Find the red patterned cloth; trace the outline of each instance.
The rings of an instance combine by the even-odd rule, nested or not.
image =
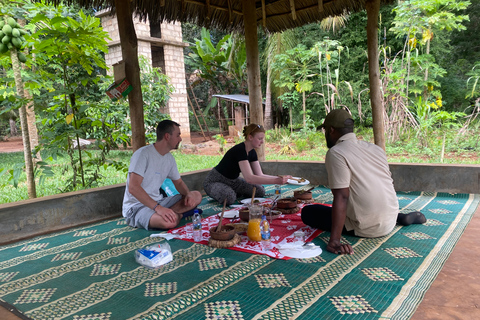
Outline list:
[[[292,258],[282,255],[275,245],[289,243],[294,241],[294,232],[300,230],[304,232],[306,242],[310,241],[319,235],[323,231],[312,228],[304,224],[301,219],[301,208],[297,213],[291,214],[283,214],[272,220],[270,226],[271,234],[272,250],[268,251],[262,251],[261,242],[250,241],[245,233],[240,234],[241,238],[241,242],[233,247],[229,247],[228,249],[258,254],[262,254],[267,255],[273,258],[287,260]],[[208,241],[210,237],[209,228],[218,225],[219,219],[219,215],[212,215],[202,220],[202,241],[197,243],[208,245]],[[168,231],[170,233],[175,234],[178,238],[187,241],[193,242],[193,236],[187,235],[185,226]],[[223,218],[222,225],[233,223],[241,222],[241,219],[231,219]]]

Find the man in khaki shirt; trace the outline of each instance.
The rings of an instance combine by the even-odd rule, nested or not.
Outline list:
[[[305,224],[327,231],[331,231],[331,236],[327,247],[328,251],[340,254],[352,254],[354,249],[348,244],[340,244],[341,233],[363,237],[381,237],[391,232],[397,223],[405,225],[413,223],[424,223],[427,219],[419,212],[413,212],[409,214],[399,214],[399,206],[386,155],[382,148],[374,144],[358,140],[353,132],[354,122],[349,112],[343,108],[334,110],[328,114],[322,126],[325,131],[325,136],[328,149],[325,162],[328,175],[328,181],[334,197],[332,207],[317,205],[306,206],[302,211],[302,219]]]

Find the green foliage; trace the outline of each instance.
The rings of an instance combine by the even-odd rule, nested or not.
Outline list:
[[[302,111],[303,119],[302,126],[307,127],[307,118],[310,116],[317,118],[321,115],[324,115],[339,104],[346,100],[346,95],[350,97],[350,103],[353,103],[353,89],[349,81],[340,78],[341,60],[341,56],[348,53],[348,48],[341,45],[339,41],[333,40],[327,38],[314,44],[309,48],[302,44],[281,54],[276,55],[272,68],[278,72],[280,76],[274,82],[276,86],[290,90],[280,97],[284,101],[293,96],[292,90],[302,94]],[[315,99],[311,102],[307,101],[310,96],[317,98],[319,95],[321,99]],[[306,93],[314,91],[307,96]],[[284,103],[291,107],[288,103]]]
[[[418,124],[417,131],[417,135],[419,136],[423,146],[428,147],[428,137],[430,132],[435,126],[439,127],[443,126],[449,128],[454,128],[458,129],[462,126],[458,121],[457,123],[459,117],[464,117],[465,113],[455,112],[450,113],[439,109],[442,105],[442,103],[440,99],[431,102],[422,100],[420,95],[414,105],[413,112],[416,118]]]
[[[479,83],[478,83],[480,79],[480,62],[476,62],[475,65],[470,72],[466,73],[469,77],[467,81],[467,86],[469,90],[469,91],[466,96],[466,98],[475,98],[479,96],[480,96],[480,90]]]
[[[37,3],[38,12],[31,22],[43,26],[33,34],[35,60],[40,76],[45,80],[42,90],[49,89],[45,96],[51,99],[46,106],[39,113],[42,117],[41,136],[40,143],[36,151],[42,153],[42,158],[51,160],[64,150],[68,155],[73,173],[67,184],[65,191],[77,190],[79,184],[83,187],[94,186],[100,177],[99,168],[105,161],[105,155],[109,150],[110,141],[97,143],[103,152],[98,158],[92,158],[90,153],[81,149],[79,138],[86,138],[86,132],[93,128],[98,129],[102,128],[102,124],[89,117],[88,110],[92,105],[91,97],[85,94],[90,90],[99,90],[96,85],[101,78],[92,76],[93,71],[99,68],[106,68],[102,53],[107,51],[106,34],[102,29],[98,18],[87,16],[81,10],[76,17],[62,15],[62,7],[55,10]],[[74,143],[78,144],[75,151]],[[51,87],[44,85],[49,83]]]
[[[170,119],[168,115],[162,113],[161,111],[166,105],[175,89],[169,82],[170,80],[166,75],[162,73],[160,68],[152,68],[147,60],[142,55],[140,58],[142,93],[144,104],[144,119],[145,123],[147,140],[151,143],[156,142],[156,127],[159,122],[166,119]]]
[[[284,136],[288,137],[290,134],[289,130],[287,129],[288,128],[275,126],[275,128],[270,130],[267,130],[265,134],[265,138],[266,142],[277,142],[281,140]]]
[[[227,140],[225,138],[222,134],[218,134],[213,136],[215,139],[219,144],[219,152],[222,154],[224,154],[226,145],[227,144]]]
[[[295,148],[298,153],[300,153],[307,149],[308,145],[308,143],[306,139],[296,139],[294,143],[295,144]]]
[[[228,94],[237,93],[244,94],[247,88],[246,63],[246,53],[244,39],[238,35],[224,35],[215,45],[215,40],[211,38],[211,32],[202,27],[200,37],[196,38],[194,44],[190,47],[190,51],[185,58],[187,69],[193,72],[195,77],[194,90],[197,101],[203,102],[203,114],[208,115],[209,109],[216,105],[216,99],[211,97],[214,94]],[[218,112],[214,109],[213,114],[217,120],[222,119],[222,126],[225,127],[228,125],[224,119],[228,118],[232,118],[231,110],[224,105]],[[193,102],[194,97],[190,98]]]
[[[465,26],[461,23],[469,19],[467,15],[455,14],[460,10],[464,9],[471,3],[467,1],[439,0],[413,0],[411,1],[400,2],[398,6],[394,9],[396,16],[393,22],[391,30],[396,33],[397,37],[406,37],[406,43],[407,49],[405,53],[410,60],[406,62],[411,69],[407,75],[407,79],[410,83],[408,95],[412,94],[415,96],[422,94],[424,100],[432,96],[436,99],[441,97],[440,91],[434,88],[440,85],[438,79],[445,75],[446,71],[435,62],[435,58],[430,52],[432,43],[438,39],[442,39],[442,37],[433,37],[437,33],[442,34],[442,31],[450,32],[454,30],[465,30]]]
[[[186,58],[186,63],[189,67],[200,71],[200,77],[211,82],[214,88],[221,89],[226,92],[236,87],[236,90],[244,91],[242,89],[246,84],[246,53],[244,40],[240,38],[229,34],[220,39],[216,45],[211,40],[210,32],[206,29],[202,27],[200,39],[195,39],[195,45],[191,47],[192,51]]]

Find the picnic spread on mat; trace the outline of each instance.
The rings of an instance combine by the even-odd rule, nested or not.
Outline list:
[[[123,217],[61,231],[6,245],[0,246],[0,303],[16,308],[27,319],[294,319],[373,319],[407,319],[412,316],[427,289],[436,277],[468,224],[480,201],[480,195],[427,192],[397,192],[401,213],[419,210],[427,217],[427,223],[405,227],[398,226],[386,236],[377,238],[360,238],[348,235],[342,236],[342,242],[351,244],[355,251],[354,255],[339,255],[328,252],[325,248],[331,233],[312,229],[302,224],[299,216],[300,207],[307,204],[298,202],[295,212],[277,214],[270,220],[272,249],[266,251],[249,239],[244,230],[247,223],[235,215],[246,205],[240,201],[238,207],[225,208],[222,225],[239,225],[236,235],[240,238],[239,242],[227,248],[209,244],[209,229],[217,226],[224,206],[206,196],[198,207],[203,211],[201,242],[193,242],[185,227],[191,224],[191,220],[184,221],[182,226],[169,232],[138,229],[127,226]],[[171,261],[156,268],[148,268],[137,263],[134,252],[149,246],[168,246],[171,251]],[[304,234],[303,242],[311,242],[323,251],[312,258],[292,258],[275,250],[295,241],[295,232],[301,230]],[[333,199],[331,191],[322,185],[312,189],[312,202],[331,204]],[[295,192],[308,189],[312,185],[290,184],[282,187],[282,198],[292,198]],[[266,194],[274,194],[274,185],[266,185]],[[271,196],[259,203],[268,203]]]
[[[277,259],[289,259],[292,257],[287,256],[281,252],[281,248],[289,249],[289,252],[293,252],[310,258],[321,253],[321,249],[314,251],[311,248],[303,247],[304,243],[310,241],[319,235],[322,231],[305,225],[302,221],[300,215],[301,208],[305,205],[304,201],[294,198],[295,206],[293,210],[283,210],[277,207],[271,208],[268,206],[272,204],[273,199],[260,199],[258,205],[265,208],[267,220],[269,220],[268,209],[277,209],[278,214],[275,214],[269,223],[271,234],[271,241],[273,245],[271,250],[263,250],[260,241],[254,241],[248,237],[248,227],[251,227],[252,221],[246,222],[240,218],[239,211],[248,207],[240,207],[228,211],[227,216],[232,218],[225,218],[222,225],[231,225],[236,227],[238,235],[234,240],[212,242],[209,232],[210,228],[217,226],[220,220],[219,215],[212,215],[203,220],[202,229],[202,240],[198,243],[224,248],[258,254],[264,254]],[[187,225],[168,231],[179,239],[193,242],[193,235],[187,233]],[[300,243],[296,243],[294,235],[298,230],[304,233],[304,239]],[[315,253],[313,256],[309,253]]]

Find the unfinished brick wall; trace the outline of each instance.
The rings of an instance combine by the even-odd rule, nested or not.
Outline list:
[[[187,46],[182,40],[182,31],[180,22],[170,23],[164,23],[157,25],[151,25],[149,21],[141,21],[137,18],[133,16],[138,42],[138,55],[145,56],[153,67],[160,67],[165,74],[170,78],[170,82],[175,88],[173,93],[166,107],[162,112],[169,114],[173,120],[177,122],[181,125],[182,137],[185,143],[190,143],[190,133],[188,107],[183,48]],[[104,30],[109,33],[111,40],[109,40],[109,50],[105,57],[106,63],[109,68],[108,73],[113,76],[113,70],[112,65],[122,60],[122,55],[117,21],[116,16],[112,16],[108,12],[102,11],[96,15],[100,18]]]

